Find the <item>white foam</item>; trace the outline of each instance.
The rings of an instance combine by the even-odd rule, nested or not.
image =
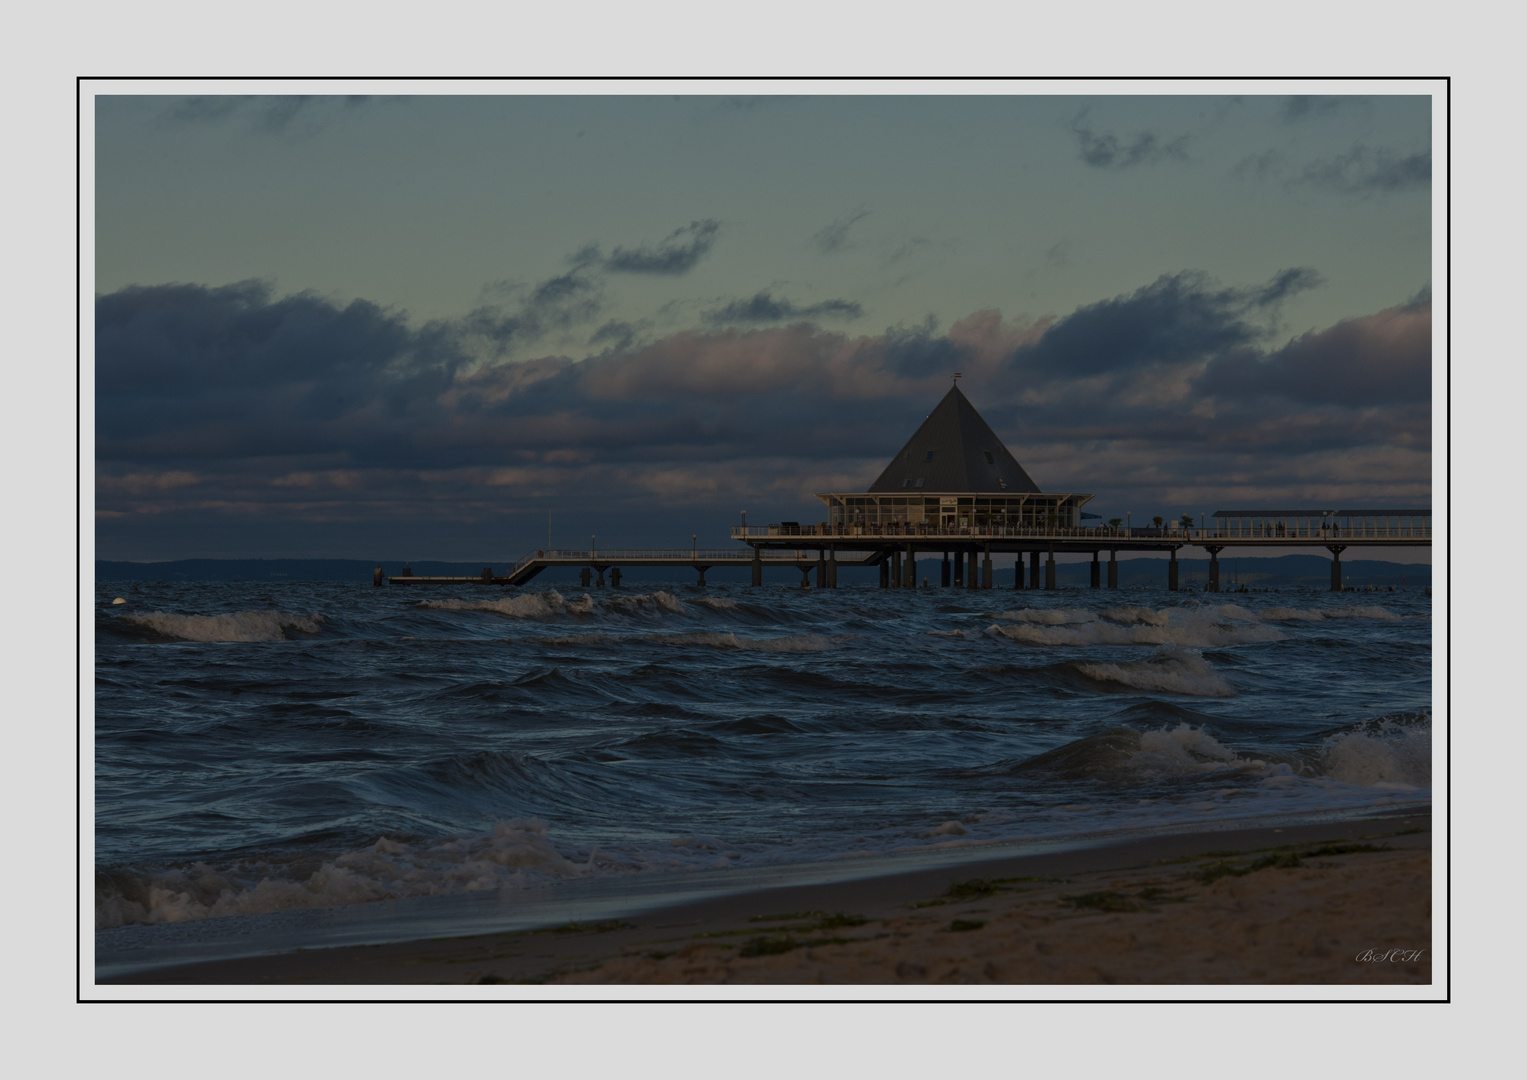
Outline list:
[[[303,615],[274,611],[241,611],[222,615],[181,615],[158,612],[127,614],[122,618],[167,637],[196,642],[268,642],[285,640],[287,630],[311,634],[319,632],[324,617],[316,612]]]
[[[1296,608],[1278,607],[1260,612],[1261,618],[1272,621],[1296,621],[1317,622],[1329,619],[1349,619],[1358,618],[1388,621],[1400,621],[1401,616],[1377,605],[1363,605],[1361,606],[1341,606],[1329,608],[1300,609]]]
[[[316,908],[391,899],[481,890],[582,875],[593,868],[593,854],[587,863],[575,863],[562,855],[549,843],[545,823],[535,819],[501,822],[491,834],[412,845],[382,837],[370,847],[339,856],[304,877],[287,877],[280,868],[262,867],[217,871],[204,863],[154,876],[127,892],[116,886],[97,892],[96,929],[142,922],[176,922],[229,915],[247,915],[294,908]]]
[[[1252,613],[1233,605],[1170,608],[1155,612],[1145,608],[1117,608],[1106,611],[1107,618],[1099,618],[1087,612],[1057,612],[1066,617],[1064,621],[1025,618],[1012,625],[992,624],[987,633],[1025,644],[1048,646],[1130,645],[1173,645],[1191,648],[1207,648],[1281,640],[1285,635],[1277,628],[1261,624]],[[1009,612],[1005,617],[1026,615],[1030,612]],[[1085,614],[1085,619],[1072,617]]]
[[[691,601],[692,603],[718,611],[728,611],[735,610],[738,606],[737,602],[724,598],[701,597]]]
[[[1384,720],[1332,737],[1323,748],[1321,763],[1323,774],[1341,782],[1371,787],[1397,787],[1402,790],[1431,786],[1431,722],[1402,725]]]
[[[440,610],[480,611],[494,613],[514,618],[547,618],[569,613],[585,613],[592,609],[592,602],[586,593],[583,599],[586,605],[575,601],[570,605],[558,591],[550,590],[544,593],[530,593],[484,601],[476,601],[453,599],[421,601],[418,606],[423,609]]]
[[[1088,678],[1144,690],[1184,696],[1231,698],[1236,692],[1224,678],[1215,673],[1211,665],[1199,654],[1191,650],[1168,646],[1160,648],[1147,660],[1118,663],[1077,663],[1074,668]]]

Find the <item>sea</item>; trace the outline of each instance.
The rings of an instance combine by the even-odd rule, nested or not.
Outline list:
[[[1432,618],[1430,590],[1177,592],[1154,588],[1041,590],[645,584],[590,590],[555,582],[537,587],[373,587],[371,582],[97,582],[94,632],[95,925],[98,955],[175,957],[175,942],[226,940],[233,925],[246,952],[260,949],[261,928],[366,911],[444,912],[449,898],[475,897],[489,927],[557,918],[559,896],[710,893],[1150,835],[1402,812],[1430,804],[1432,773]]]

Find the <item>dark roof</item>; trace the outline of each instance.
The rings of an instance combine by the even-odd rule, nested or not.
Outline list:
[[[1431,516],[1431,509],[1353,509],[1333,511],[1326,510],[1306,509],[1304,510],[1224,510],[1215,512],[1212,516],[1219,518],[1302,518],[1321,517],[1329,514],[1340,517],[1357,516],[1391,517],[1396,516]]]
[[[956,386],[950,390],[869,489],[872,494],[906,491],[908,479],[914,489],[932,492],[1039,493],[1039,488]]]

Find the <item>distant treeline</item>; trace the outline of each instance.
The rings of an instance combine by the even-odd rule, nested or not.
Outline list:
[[[160,562],[97,561],[96,581],[346,581],[370,583],[376,562],[338,559],[197,559]],[[1243,584],[1251,588],[1304,586],[1329,587],[1330,560],[1318,555],[1286,555],[1278,558],[1224,557],[1220,559],[1221,589]],[[1343,559],[1343,577],[1350,586],[1431,585],[1431,564],[1403,564],[1377,560]],[[1167,559],[1136,558],[1119,561],[1119,585],[1164,587],[1167,579]],[[409,565],[420,576],[476,576],[490,564],[496,573],[506,572],[511,563],[416,561]],[[622,571],[626,582],[691,582],[692,572],[682,567],[632,568]],[[1068,587],[1085,586],[1091,581],[1089,562],[1057,562],[1057,584]],[[1208,559],[1179,558],[1181,586],[1202,586],[1208,579]],[[535,578],[530,587],[565,586],[578,580],[576,568],[557,568]],[[706,579],[716,584],[746,582],[749,572],[745,566],[712,568]],[[876,569],[844,567],[839,574],[841,584],[869,583],[879,578]],[[918,577],[938,585],[941,559],[933,553],[918,559]],[[770,568],[765,579],[768,584],[799,584],[799,574],[787,568]],[[994,573],[995,586],[1012,587],[1012,570],[1005,565]],[[399,560],[381,562],[386,574],[399,573],[405,564]],[[1106,584],[1106,557],[1100,571]]]

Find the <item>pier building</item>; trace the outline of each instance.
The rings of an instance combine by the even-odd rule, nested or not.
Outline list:
[[[1208,590],[1219,591],[1219,552],[1241,548],[1324,547],[1332,556],[1331,589],[1342,589],[1341,554],[1352,547],[1431,546],[1431,509],[1231,510],[1144,527],[1107,523],[1082,508],[1094,497],[1088,493],[1043,491],[955,384],[865,491],[816,493],[824,505],[824,519],[810,524],[791,521],[733,528],[730,535],[744,546],[728,549],[685,549],[542,549],[527,554],[502,576],[485,567],[479,577],[417,578],[407,570],[388,579],[378,566],[374,583],[523,585],[550,566],[579,567],[585,588],[595,574],[619,588],[622,566],[689,566],[704,586],[706,571],[716,566],[750,566],[752,585],[762,585],[765,567],[788,567],[802,572],[801,584],[835,589],[839,565],[875,566],[883,588],[915,588],[919,583],[919,557],[937,556],[942,587],[992,588],[994,554],[1015,554],[1014,589],[1056,589],[1056,553],[1091,553],[1091,587],[1104,587],[1102,554],[1107,551],[1106,587],[1117,588],[1119,551],[1166,552],[1166,585],[1175,591],[1179,585],[1178,551],[1185,546],[1198,546],[1209,554]]]

